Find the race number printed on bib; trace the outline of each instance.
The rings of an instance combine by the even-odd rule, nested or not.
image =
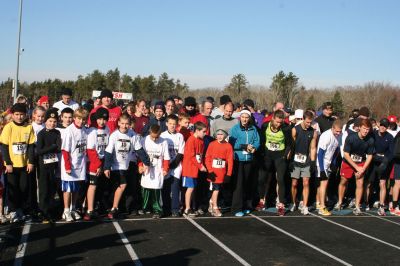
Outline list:
[[[27,150],[27,144],[22,142],[17,142],[19,143],[13,143],[12,146],[13,153],[16,155],[22,155],[26,154]]]
[[[213,159],[212,163],[212,167],[215,168],[225,168],[226,163],[225,160],[221,159]]]
[[[296,154],[295,153],[294,160],[296,162],[301,163],[305,163],[307,159],[307,156],[302,154],[298,154],[300,153]]]
[[[362,161],[362,156],[357,155],[355,154],[351,154],[350,156],[353,162],[357,163],[361,163]]]
[[[272,151],[276,151],[279,150],[280,146],[280,144],[278,143],[267,142],[266,145],[268,150]]]
[[[43,155],[43,162],[44,164],[48,164],[56,162],[58,162],[58,157],[56,153],[49,153],[51,154],[47,154]]]

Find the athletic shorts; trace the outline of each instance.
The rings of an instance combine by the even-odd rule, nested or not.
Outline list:
[[[89,185],[92,185],[97,186],[98,182],[99,176],[94,175],[90,174],[89,175]]]
[[[291,173],[291,178],[298,179],[306,177],[306,178],[311,176],[310,167],[311,166],[300,167],[295,165]]]
[[[197,178],[185,177],[183,177],[182,186],[188,188],[195,188],[197,185]]]
[[[122,185],[127,184],[126,178],[127,172],[127,170],[118,170],[114,171],[111,171],[111,182],[115,185],[119,186]]]
[[[340,176],[345,178],[348,179],[352,178],[355,173],[355,169],[350,165],[347,162],[343,161],[342,162],[340,172]],[[365,163],[366,162],[362,162],[357,164],[359,166],[363,166]]]
[[[62,180],[62,184],[61,182],[62,187],[62,191],[65,192],[79,192],[81,185],[81,183],[84,181],[68,181]]]
[[[394,164],[394,177],[393,175],[394,180],[400,180],[400,164]]]
[[[218,184],[210,182],[210,188],[209,186],[210,191],[220,191],[221,189],[221,184]]]

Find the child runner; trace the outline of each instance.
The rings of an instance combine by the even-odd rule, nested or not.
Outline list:
[[[95,197],[96,189],[100,175],[102,174],[102,169],[104,156],[106,147],[107,147],[110,134],[110,130],[106,124],[108,120],[109,116],[109,112],[106,108],[100,107],[96,111],[91,117],[92,121],[91,125],[93,126],[88,130],[87,152],[89,163],[88,165],[89,169],[89,185],[87,190],[87,194],[86,198],[87,202],[87,211],[84,216],[84,220],[88,221],[94,218],[94,213],[93,215]]]
[[[107,178],[111,178],[113,185],[113,189],[115,189],[112,208],[110,210],[108,214],[108,219],[114,219],[118,213],[118,206],[122,195],[126,187],[127,182],[126,179],[128,167],[131,159],[133,149],[139,157],[144,163],[144,167],[146,172],[148,171],[147,167],[150,163],[150,162],[139,141],[140,137],[135,134],[133,130],[129,130],[131,119],[128,114],[122,114],[118,120],[118,129],[113,132],[110,136],[108,145],[105,151],[104,173]]]
[[[179,207],[180,199],[180,179],[182,171],[182,166],[181,162],[183,158],[183,155],[185,143],[183,135],[180,133],[176,132],[176,129],[178,121],[178,117],[174,114],[170,114],[167,118],[167,130],[161,133],[161,137],[167,141],[168,145],[168,149],[170,158],[170,162],[169,166],[170,172],[165,177],[164,183],[162,191],[162,198],[164,210],[165,214],[171,213],[174,218],[180,216],[180,205]]]
[[[23,210],[24,205],[27,201],[28,189],[28,174],[34,171],[34,132],[31,125],[28,125],[25,120],[27,111],[27,106],[22,103],[17,103],[11,108],[12,118],[12,122],[9,123],[4,127],[0,137],[0,141],[2,144],[2,154],[6,168],[8,187],[7,200],[10,213],[10,222],[17,222],[24,219]]]
[[[158,125],[150,125],[149,134],[142,141],[143,148],[149,156],[151,164],[148,171],[143,172],[141,181],[143,202],[143,210],[146,211],[151,207],[153,212],[153,218],[157,219],[162,216],[161,198],[161,190],[163,186],[164,177],[168,174],[170,157],[168,150],[168,145],[167,141],[160,137],[161,131],[161,127]]]
[[[73,119],[73,124],[67,127],[64,133],[62,144],[62,154],[61,173],[62,187],[64,202],[64,207],[63,218],[68,222],[81,219],[80,214],[76,211],[75,207],[79,194],[80,187],[86,179],[87,155],[86,157],[87,135],[87,131],[85,126],[88,115],[87,109],[79,108],[74,112]]]
[[[55,129],[58,119],[58,113],[55,108],[51,108],[46,112],[45,119],[45,128],[38,133],[36,149],[38,156],[38,165],[40,170],[39,183],[39,207],[43,215],[42,223],[52,222],[53,220],[49,212],[54,191],[55,186],[54,184],[57,168],[58,170],[58,153],[61,152],[61,139],[60,132]]]
[[[176,127],[176,131],[182,134],[184,138],[185,143],[191,135],[191,131],[188,129],[190,121],[190,116],[186,113],[179,113],[178,118],[178,126]]]
[[[185,206],[184,215],[191,217],[195,217],[196,213],[191,209],[191,204],[192,194],[195,188],[197,183],[198,171],[206,172],[207,170],[203,163],[203,159],[202,157],[204,150],[204,143],[203,139],[206,134],[207,129],[205,124],[201,122],[196,122],[194,125],[194,133],[189,138],[185,145],[183,162],[182,165],[183,187],[187,188],[185,195]]]
[[[226,140],[228,133],[221,129],[215,131],[216,136],[216,140],[210,143],[207,150],[206,155],[205,162],[209,173],[210,189],[212,191],[212,195],[210,201],[210,205],[208,210],[212,216],[219,217],[223,216],[218,207],[218,196],[221,185],[224,181],[226,176],[228,180],[232,176],[233,166],[233,149],[231,145]]]

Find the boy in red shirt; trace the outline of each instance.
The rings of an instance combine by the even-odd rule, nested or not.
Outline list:
[[[210,206],[208,210],[212,216],[219,217],[223,216],[218,207],[218,196],[221,185],[226,177],[227,181],[231,177],[233,169],[233,149],[230,143],[226,142],[228,134],[225,130],[220,129],[216,131],[216,140],[210,143],[207,150],[206,155],[205,162],[209,173],[210,189],[212,191],[212,195],[210,201]]]
[[[191,135],[193,133],[188,129],[190,122],[190,116],[186,113],[179,113],[178,118],[178,126],[176,127],[176,131],[182,134],[184,138],[185,143]]]
[[[187,188],[185,195],[185,206],[184,215],[191,217],[195,217],[196,215],[191,209],[191,202],[192,194],[197,184],[198,171],[206,172],[207,170],[203,163],[202,157],[204,149],[204,143],[203,139],[206,134],[206,125],[201,122],[196,122],[194,125],[194,131],[193,135],[189,137],[185,145],[184,157],[182,165],[183,187]]]

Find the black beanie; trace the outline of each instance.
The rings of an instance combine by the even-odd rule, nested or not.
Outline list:
[[[97,119],[104,118],[107,122],[109,119],[109,111],[105,108],[101,107],[96,110],[94,118],[97,120]]]
[[[101,99],[105,97],[107,97],[113,99],[113,94],[111,90],[107,89],[103,89],[101,92],[100,96],[98,97]]]
[[[13,105],[11,109],[11,112],[14,113],[16,112],[27,113],[27,105],[24,103],[17,103]]]
[[[184,106],[188,106],[193,105],[195,106],[196,104],[196,99],[194,97],[188,96],[190,97],[186,97],[184,100]]]
[[[51,108],[47,110],[45,114],[45,120],[46,122],[49,118],[53,118],[57,120],[58,120],[58,109],[56,108]]]

